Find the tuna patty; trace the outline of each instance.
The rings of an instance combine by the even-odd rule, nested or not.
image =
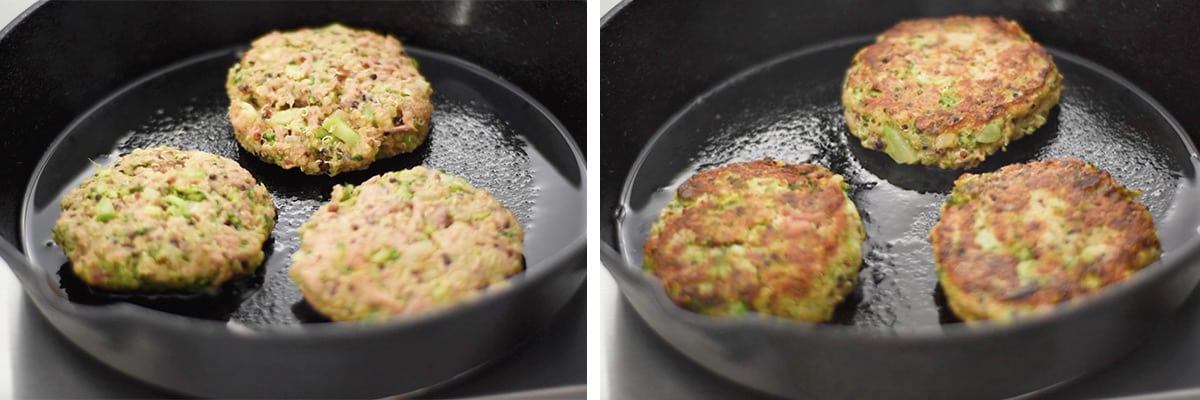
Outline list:
[[[266,161],[287,169],[299,167],[303,173],[335,175],[341,172],[364,169],[376,160],[415,150],[427,137],[432,110],[430,85],[418,71],[416,61],[407,55],[402,45],[396,38],[334,24],[323,28],[271,33],[257,39],[229,71],[226,88],[231,101],[229,116],[238,142],[248,151]]]
[[[53,229],[53,237],[71,261],[73,273],[90,286],[117,291],[160,290],[166,289],[195,290],[216,287],[236,277],[248,275],[261,265],[264,258],[263,245],[274,226],[275,206],[266,189],[233,160],[203,152],[158,147],[136,150],[118,159],[113,166],[102,168],[61,199],[61,213]]]
[[[879,36],[876,42],[860,50],[854,57],[847,73],[842,96],[847,126],[852,134],[860,139],[864,147],[885,152],[898,163],[934,165],[948,169],[973,167],[1011,142],[1031,133],[1044,124],[1052,107],[1058,103],[1062,90],[1062,78],[1050,55],[1015,22],[1001,18],[957,16],[939,19],[920,19],[901,22]]]
[[[1048,310],[1056,304],[1084,296],[1129,277],[1159,257],[1160,247],[1149,211],[1135,198],[1140,193],[1121,186],[1107,173],[1078,159],[1063,159],[1006,166],[996,172],[961,176],[943,208],[941,219],[932,229],[931,240],[941,284],[951,309],[964,321],[989,319],[1008,320],[1021,315]]]
[[[848,186],[841,177],[820,166],[809,164],[793,164],[768,159],[744,163],[737,163],[697,173],[682,184],[653,227],[644,248],[644,268],[661,280],[669,297],[680,306],[706,315],[725,316],[754,312],[819,323],[830,319],[835,307],[853,287],[862,258],[861,249],[865,233],[858,211],[846,194]]]
[[[484,289],[505,283],[506,279],[523,269],[523,229],[513,214],[485,191],[474,187],[461,178],[421,167],[377,175],[358,186],[342,185],[334,187],[331,201],[316,212],[300,229],[301,242],[289,272],[314,309],[334,320],[373,320],[399,314],[421,314],[452,306],[478,296]]]

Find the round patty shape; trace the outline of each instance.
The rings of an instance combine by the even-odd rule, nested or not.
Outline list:
[[[416,61],[408,56],[397,38],[334,24],[322,28],[270,33],[256,40],[228,73],[226,88],[231,101],[229,116],[238,142],[248,151],[266,161],[287,169],[299,167],[302,172],[312,175],[325,174],[332,176],[342,172],[364,169],[376,160],[414,151],[427,137],[432,110],[430,85],[418,71]]]
[[[72,264],[73,272],[88,285],[113,291],[198,290],[217,287],[234,278],[251,274],[264,260],[263,246],[275,223],[275,206],[267,190],[233,160],[208,153],[163,147],[136,150],[116,160],[114,165],[101,168],[62,198],[60,215],[53,229],[53,240],[59,244]]]
[[[961,175],[942,210],[941,220],[932,228],[931,239],[941,284],[951,309],[963,320],[1009,320],[1020,315],[1046,311],[1056,304],[1080,297],[1127,278],[1159,257],[1160,247],[1151,216],[1145,206],[1136,199],[1140,192],[1125,189],[1107,173],[1078,159],[1063,159],[1006,166],[993,173]]]
[[[885,152],[898,163],[933,165],[948,169],[973,167],[1011,142],[1031,133],[1044,124],[1052,107],[1058,103],[1062,90],[1062,78],[1050,55],[1015,22],[1001,18],[957,16],[939,19],[920,19],[901,22],[879,36],[876,42],[860,50],[854,57],[847,73],[842,96],[846,122],[851,133],[862,141],[864,147]]]
[[[294,256],[289,273],[314,309],[334,320],[376,320],[397,314],[421,314],[455,305],[478,296],[484,289],[507,283],[505,279],[523,270],[523,229],[513,214],[485,191],[473,187],[464,179],[418,166],[414,168],[375,176],[358,186],[342,185],[334,187],[331,201],[320,209],[300,228],[301,244]]]
[[[861,249],[865,234],[858,210],[845,194],[848,186],[841,177],[820,166],[809,164],[789,164],[775,160],[766,160],[732,164],[696,173],[679,187],[674,198],[661,213],[644,247],[644,268],[660,279],[669,297],[680,306],[706,315],[723,316],[743,314],[749,311],[812,322],[829,320],[836,306],[853,287],[862,258]]]

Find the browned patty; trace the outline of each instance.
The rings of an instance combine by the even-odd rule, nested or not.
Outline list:
[[[1056,304],[1080,297],[1127,278],[1158,258],[1160,249],[1151,216],[1145,206],[1135,198],[1140,193],[1121,186],[1107,173],[1078,159],[1063,159],[1006,166],[995,172],[982,174],[965,174],[959,178],[931,234],[940,279],[951,309],[963,320],[1004,319],[1045,310]]]
[[[901,164],[917,163],[948,168],[972,167],[992,154],[1043,125],[1050,110],[1058,102],[1062,89],[1062,78],[1049,53],[1026,33],[1017,22],[1001,18],[954,16],[902,21],[879,36],[876,42],[860,50],[854,57],[847,73],[843,94],[847,125],[852,133],[863,141],[865,147],[885,151]]]
[[[675,198],[662,212],[645,245],[644,268],[661,280],[669,296],[681,306],[708,315],[735,315],[750,311],[808,321],[823,321],[830,318],[835,307],[853,287],[861,260],[861,246],[865,236],[862,223],[854,204],[848,199],[843,178],[820,166],[809,164],[789,164],[770,159],[743,163],[737,163],[696,173],[679,187]]]

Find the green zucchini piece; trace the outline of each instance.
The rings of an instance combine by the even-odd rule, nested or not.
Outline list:
[[[915,149],[901,136],[900,131],[893,126],[889,125],[884,125],[883,129],[884,133],[885,152],[897,162],[903,164],[911,164],[917,162],[918,156]]]

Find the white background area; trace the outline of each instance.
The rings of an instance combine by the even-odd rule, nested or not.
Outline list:
[[[0,324],[5,324],[0,329],[0,398],[13,398],[13,362],[16,332],[19,327],[13,321],[17,321],[24,291],[9,267],[0,260]],[[0,0],[0,26],[6,27],[18,16],[36,2],[35,0]],[[9,190],[24,190],[22,188]]]
[[[617,306],[621,296],[612,277],[601,264],[599,258],[599,195],[599,151],[601,131],[600,120],[599,55],[600,21],[603,16],[618,4],[621,0],[590,0],[588,6],[589,29],[588,34],[588,142],[587,146],[588,190],[588,225],[587,318],[587,357],[588,399],[601,399],[606,400],[610,398],[608,368],[609,349],[615,339],[613,332]]]

